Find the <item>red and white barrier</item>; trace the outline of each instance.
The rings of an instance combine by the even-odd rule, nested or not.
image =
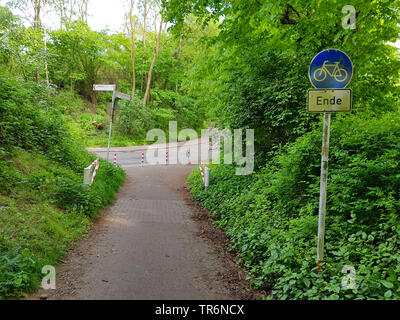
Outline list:
[[[166,152],[166,164],[168,164],[168,152]]]
[[[205,186],[205,190],[206,192],[209,186],[210,180],[210,170],[207,166],[206,167],[202,161],[200,165],[200,170],[202,179]]]
[[[88,185],[92,185],[97,174],[99,167],[99,159],[96,159],[90,166],[84,169],[84,184]],[[93,170],[93,174],[92,172]]]
[[[115,167],[117,164],[117,154],[114,154],[114,162],[113,163]]]
[[[141,163],[142,167],[144,164],[144,152],[142,152],[142,156]]]
[[[97,174],[99,167],[99,161],[100,160],[96,159],[96,166],[93,173],[91,180],[91,183],[92,185]]]
[[[202,177],[203,182],[205,182],[205,179],[204,170],[202,166],[200,166],[201,177]]]

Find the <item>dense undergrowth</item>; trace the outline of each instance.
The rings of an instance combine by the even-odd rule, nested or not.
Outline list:
[[[99,172],[92,186],[88,189],[83,186],[83,168],[87,167],[96,157],[92,154],[88,153],[71,135],[67,128],[59,106],[54,99],[48,97],[46,90],[35,84],[2,76],[0,80],[0,299],[22,296],[38,287],[43,276],[41,272],[44,265],[55,265],[66,253],[68,247],[87,231],[92,219],[98,214],[100,209],[111,203],[115,193],[124,182],[125,176],[123,170],[101,160]]]
[[[210,188],[205,192],[198,169],[193,172],[188,181],[193,197],[202,203],[217,219],[217,226],[224,228],[232,241],[231,247],[241,256],[241,263],[250,269],[254,286],[272,291],[272,297],[280,299],[400,299],[400,227],[399,210],[400,170],[399,166],[400,152],[400,113],[391,113],[379,118],[364,118],[360,116],[339,116],[333,119],[327,206],[325,257],[321,273],[316,274],[316,249],[317,241],[321,134],[321,128],[317,128],[278,151],[270,154],[263,169],[252,176],[236,176],[233,165],[212,166]],[[355,282],[347,272],[352,269],[345,266],[352,266],[355,270]]]
[[[205,127],[205,122],[197,120],[198,114],[192,111],[195,107],[192,100],[175,94],[162,99],[157,99],[145,107],[139,97],[134,97],[132,101],[117,100],[115,107],[111,145],[114,147],[120,147],[151,144],[154,141],[146,141],[146,136],[148,131],[155,128],[162,129],[168,136],[169,130],[169,121],[177,121],[179,128],[192,128],[199,131]],[[105,147],[108,145],[109,133],[109,126],[111,111],[111,96],[108,92],[99,98],[99,104],[96,108],[76,93],[68,90],[60,90],[52,99],[54,103],[62,114],[64,121],[68,124],[71,134],[82,143],[85,147]],[[175,102],[180,106],[179,109],[171,109],[167,106]],[[154,96],[160,93],[155,90]],[[93,124],[96,123],[97,127]]]

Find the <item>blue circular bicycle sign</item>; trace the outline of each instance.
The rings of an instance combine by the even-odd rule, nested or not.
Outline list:
[[[314,87],[320,89],[336,89],[345,88],[351,81],[353,74],[353,65],[349,57],[342,51],[335,49],[329,49],[321,52],[315,56],[310,66],[309,75],[310,80]]]

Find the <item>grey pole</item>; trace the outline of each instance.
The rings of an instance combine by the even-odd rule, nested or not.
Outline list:
[[[329,151],[330,135],[331,113],[324,113],[323,135],[322,148],[321,171],[320,193],[319,212],[318,234],[317,255],[318,264],[322,262],[324,257],[324,249],[325,227],[326,209],[327,189],[328,171]]]
[[[109,157],[111,142],[112,129],[113,121],[114,111],[115,95],[116,89],[114,88],[112,100],[112,111],[110,125],[109,137],[108,146],[107,157],[107,161],[109,161]]]
[[[210,170],[206,165],[205,167],[205,190],[206,192],[209,186],[210,174]]]
[[[84,185],[90,185],[91,179],[91,167],[89,167],[84,169]]]

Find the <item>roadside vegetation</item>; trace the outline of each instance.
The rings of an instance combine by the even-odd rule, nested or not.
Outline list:
[[[318,227],[320,152],[322,135],[319,127],[276,152],[271,154],[264,167],[252,176],[235,176],[235,167],[228,165],[213,166],[211,171],[210,188],[205,192],[199,169],[194,170],[188,181],[193,197],[200,202],[218,219],[216,225],[226,230],[232,242],[231,248],[239,254],[242,264],[250,270],[254,287],[271,290],[274,298],[287,299],[400,299],[400,225],[399,210],[400,170],[398,163],[400,156],[400,113],[394,113],[375,119],[347,117],[336,118],[333,125],[329,183],[328,211],[326,223],[326,243],[325,260],[321,267],[323,271],[316,275],[316,242]],[[342,281],[347,274],[342,272],[345,266],[354,266],[356,290],[343,290]]]
[[[399,37],[399,1],[352,1],[357,11],[357,29],[342,29],[342,7],[349,3],[342,1],[255,1],[190,1],[183,6],[178,0],[166,1],[168,17],[178,30],[184,25],[187,17],[194,14],[203,18],[204,24],[224,16],[219,26],[219,33],[210,44],[216,51],[208,57],[208,72],[197,76],[200,83],[213,83],[214,110],[220,127],[255,129],[256,145],[256,170],[252,176],[235,176],[235,165],[212,166],[210,188],[205,192],[199,169],[195,169],[188,181],[193,197],[209,210],[216,219],[216,226],[225,229],[230,238],[232,250],[238,253],[241,263],[249,269],[254,287],[272,291],[271,299],[400,299],[400,222],[399,147],[400,143],[399,78],[400,65],[399,50],[392,45]],[[350,86],[354,94],[354,109],[352,114],[336,115],[332,120],[325,249],[325,260],[318,275],[316,259],[322,131],[322,116],[306,114],[306,94],[311,85],[307,75],[309,64],[316,54],[327,48],[338,48],[350,55],[356,71]],[[354,288],[343,286],[342,282],[351,283],[349,272],[354,272]]]
[[[204,32],[195,22],[185,33],[177,36],[167,31],[165,22],[161,19],[159,1],[124,1],[126,13],[121,19],[121,32],[95,31],[88,26],[87,0],[75,1],[41,1],[15,0],[0,8],[0,299],[22,296],[38,287],[43,276],[41,272],[43,266],[56,264],[66,253],[67,248],[86,231],[101,209],[109,204],[124,181],[124,172],[100,159],[100,170],[92,187],[88,189],[83,186],[83,169],[95,160],[95,156],[85,151],[84,147],[106,147],[108,142],[109,124],[112,114],[110,92],[93,92],[93,84],[116,84],[117,90],[132,96],[132,101],[117,100],[115,107],[112,146],[129,146],[150,143],[145,140],[147,131],[154,128],[168,129],[169,120],[177,120],[181,128],[201,129],[207,125],[207,108],[197,103],[196,91],[190,91],[187,84],[190,80],[187,75],[194,67],[194,61],[204,54],[206,46],[198,42]],[[50,12],[59,12],[60,24],[58,28],[46,28],[42,21],[43,15]],[[15,8],[30,21],[12,14]],[[156,19],[158,28],[149,27]]]
[[[48,98],[46,90],[32,83],[0,75],[0,266],[0,299],[19,297],[38,288],[43,276],[41,272],[44,265],[56,265],[59,260],[65,256],[68,248],[75,240],[83,236],[100,209],[110,204],[119,188],[123,184],[125,177],[123,170],[104,161],[100,161],[100,170],[92,186],[88,189],[83,186],[83,169],[95,160],[95,156],[84,149],[78,141],[73,139],[65,124],[62,114],[53,100]]]
[[[121,19],[121,32],[91,30],[87,22],[86,1],[43,1],[14,0],[8,5],[19,7],[26,16],[35,16],[29,28],[6,7],[0,7],[0,295],[2,299],[23,295],[38,287],[43,265],[57,263],[75,240],[83,235],[101,208],[109,204],[124,180],[124,171],[103,161],[94,185],[88,190],[82,186],[83,171],[95,158],[84,147],[106,146],[111,115],[111,92],[93,92],[93,84],[116,84],[117,90],[132,96],[132,101],[117,101],[114,117],[113,146],[144,145],[147,131],[157,127],[167,132],[169,121],[178,121],[179,129],[190,128],[198,131],[213,123],[219,128],[255,129],[256,169],[252,176],[235,176],[234,165],[212,166],[210,188],[205,192],[197,169],[188,179],[193,197],[203,204],[217,219],[216,225],[226,230],[233,250],[239,254],[242,264],[249,269],[253,285],[272,292],[273,299],[400,299],[399,144],[400,51],[391,44],[399,40],[399,0],[351,1],[356,10],[356,29],[342,28],[343,7],[349,4],[346,0],[328,1],[295,0],[291,1],[163,0],[124,1],[126,13]],[[356,70],[351,83],[354,98],[352,114],[333,115],[326,238],[326,257],[320,273],[316,274],[316,248],[321,137],[321,116],[306,113],[306,94],[311,85],[307,75],[309,64],[316,54],[327,48],[339,48],[351,57]],[[44,9],[59,12],[60,27],[47,30],[41,20]],[[344,267],[354,267],[357,289],[343,289]]]
[[[216,27],[205,32],[194,21],[185,32],[178,35],[170,33],[160,15],[160,2],[155,0],[123,2],[127,13],[121,18],[121,32],[93,31],[88,25],[87,0],[75,1],[41,1],[15,0],[0,8],[0,267],[0,298],[7,298],[24,295],[38,287],[42,266],[56,264],[75,240],[83,235],[102,208],[109,204],[124,181],[124,171],[101,160],[99,173],[90,191],[83,187],[83,169],[93,162],[95,156],[85,151],[84,147],[106,147],[108,142],[109,124],[112,114],[110,92],[93,92],[93,84],[116,84],[117,90],[132,96],[132,101],[117,100],[115,107],[112,146],[129,146],[150,143],[145,140],[147,131],[154,128],[168,130],[169,120],[178,121],[180,128],[192,128],[198,131],[206,126],[208,117],[206,105],[197,103],[197,93],[187,85],[191,81],[187,75],[193,70],[195,61],[205,54],[206,45],[198,42],[204,33],[216,32]],[[45,13],[59,13],[60,23],[58,28],[46,28],[42,21]],[[12,14],[17,7],[22,17]],[[156,28],[149,27],[156,21]]]
[[[132,102],[117,100],[114,118],[112,146],[136,145],[145,143],[146,134],[149,129],[158,128],[168,131],[168,123],[172,120],[177,121],[182,128],[202,129],[206,127],[208,118],[206,105],[197,102],[198,93],[187,85],[192,82],[188,74],[193,71],[195,61],[205,55],[206,45],[198,42],[203,34],[215,32],[216,26],[205,32],[193,21],[184,32],[177,35],[168,32],[162,20],[160,24],[160,9],[156,0],[146,0],[148,17],[135,16],[130,1],[125,15],[121,20],[121,32],[112,32],[105,30],[100,32],[91,30],[86,21],[76,12],[77,8],[73,8],[60,19],[60,27],[54,30],[46,29],[39,18],[39,24],[32,22],[32,27],[27,28],[7,7],[0,7],[0,68],[7,74],[17,76],[26,81],[35,81],[38,85],[46,87],[49,94],[55,101],[73,133],[87,147],[105,147],[108,143],[109,123],[111,119],[111,92],[93,92],[93,84],[116,84],[117,90],[133,97]],[[13,1],[26,15],[34,15],[29,11],[31,6],[25,6],[27,0]],[[38,12],[57,10],[56,1],[44,3]],[[157,17],[157,32],[148,26],[154,22],[149,17]]]

